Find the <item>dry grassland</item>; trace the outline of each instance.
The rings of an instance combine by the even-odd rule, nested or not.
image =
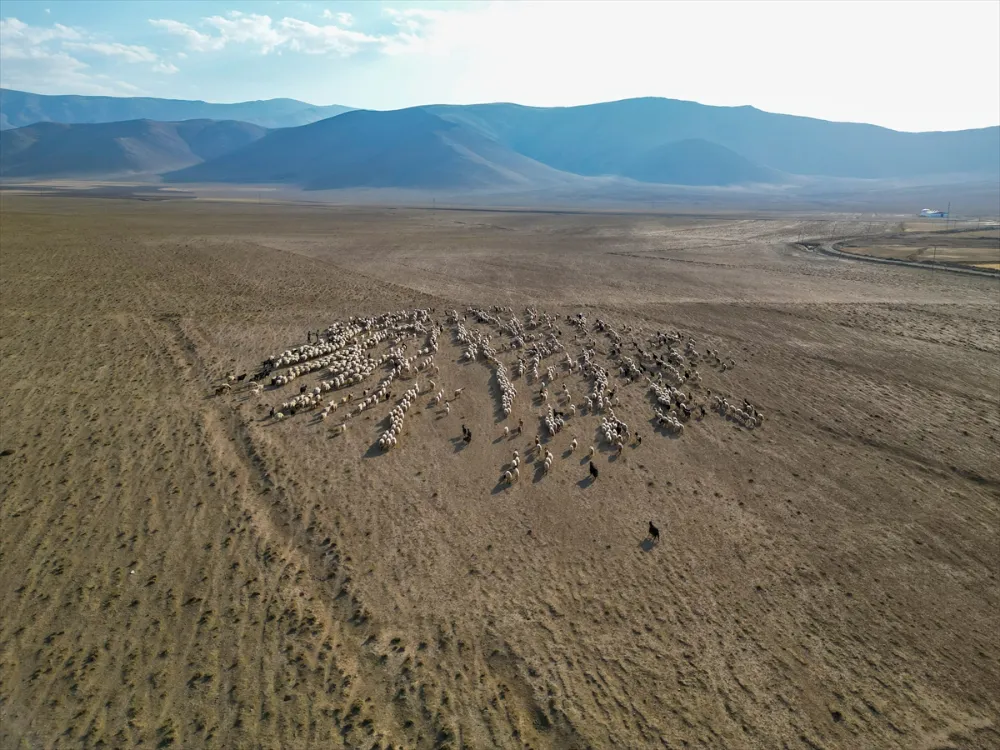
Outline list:
[[[1000,228],[989,230],[936,230],[932,229],[921,232],[889,234],[875,239],[860,239],[846,243],[843,247],[844,251],[892,259],[927,262],[954,263],[984,268],[996,268],[1000,262]]]
[[[0,746],[7,748],[813,748],[986,749],[1000,746],[1000,643],[997,626],[1000,505],[998,280],[869,264],[797,250],[786,243],[817,229],[799,220],[386,210],[3,196],[0,260],[0,595]],[[735,370],[703,369],[704,387],[754,401],[768,416],[753,432],[711,413],[675,439],[653,431],[646,387],[619,379],[622,415],[645,439],[616,460],[606,448],[599,453],[600,480],[589,484],[581,453],[563,457],[571,437],[592,445],[599,417],[578,414],[552,442],[552,473],[500,490],[496,482],[513,447],[525,452],[539,426],[533,388],[519,380],[513,420],[525,419],[525,435],[501,441],[489,368],[459,363],[457,347],[441,347],[439,386],[466,389],[447,418],[421,401],[410,413],[401,446],[387,454],[369,453],[389,404],[354,418],[342,437],[303,414],[276,424],[246,392],[214,398],[213,386],[228,370],[245,371],[339,318],[426,306],[442,310],[471,304],[524,306],[687,335],[736,359]],[[651,518],[663,533],[658,546],[643,542]],[[477,436],[464,450],[457,441],[463,422]],[[587,388],[576,374],[565,381],[581,397]]]

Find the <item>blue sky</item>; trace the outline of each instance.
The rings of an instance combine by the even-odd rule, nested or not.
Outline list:
[[[642,96],[662,96],[719,105],[752,105],[765,110],[843,121],[869,122],[902,130],[950,130],[1000,124],[1000,3],[987,0],[936,2],[665,2],[645,1],[445,2],[434,0],[335,2],[189,0],[185,2],[126,0],[4,0],[0,8],[0,86],[43,93],[151,96],[226,102],[283,97],[377,109],[391,109],[422,104],[508,101],[537,106],[562,106]]]

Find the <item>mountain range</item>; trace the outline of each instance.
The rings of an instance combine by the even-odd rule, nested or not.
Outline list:
[[[448,121],[421,107],[387,112],[356,111],[301,127],[272,131],[253,144],[210,161],[165,176],[167,180],[184,182],[287,183],[310,189],[331,189],[355,187],[476,190],[535,185],[573,180],[574,176],[522,155],[477,130],[462,124]]]
[[[142,117],[105,123],[41,122],[0,132],[0,176],[11,178],[74,176],[93,178],[127,174],[158,175],[165,182],[275,184],[311,189],[384,188],[468,192],[481,192],[613,184],[617,186],[652,184],[712,188],[730,186],[799,186],[848,180],[913,184],[1000,180],[1000,127],[950,132],[906,133],[866,124],[842,123],[764,112],[752,107],[719,107],[668,99],[646,98],[572,107],[529,107],[512,104],[434,105],[391,111],[349,110],[301,124],[265,127],[291,117],[314,118],[320,109],[291,99],[221,105],[169,100],[92,97],[45,97],[4,90],[0,110],[7,123],[20,123],[33,117],[101,118],[142,111]],[[225,108],[226,120],[187,117],[199,108]]]
[[[226,104],[154,98],[60,95],[43,95],[0,88],[0,130],[15,128],[42,122],[54,122],[72,124],[105,123],[141,119],[165,121],[176,121],[194,119],[237,120],[269,128],[294,127],[337,115],[353,108],[339,105],[318,106],[292,99],[277,99]]]

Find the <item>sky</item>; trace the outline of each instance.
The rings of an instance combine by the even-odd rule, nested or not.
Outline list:
[[[648,95],[726,106],[751,105],[763,110],[838,121],[867,122],[905,131],[949,130],[1000,125],[1000,1],[990,0],[931,2],[877,1],[684,2],[573,0],[472,2],[429,0],[364,0],[360,2],[100,0],[4,0],[0,7],[0,86],[38,93],[161,97],[226,102],[288,97],[310,102],[382,110],[437,103],[462,104],[501,101],[536,106],[569,106]]]

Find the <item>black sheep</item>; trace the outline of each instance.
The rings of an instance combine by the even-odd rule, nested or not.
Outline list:
[[[650,520],[649,525],[649,530],[648,528],[649,536],[658,544],[660,536],[658,528]]]
[[[598,478],[599,473],[598,469],[591,460],[589,467],[591,477],[595,480]]]

